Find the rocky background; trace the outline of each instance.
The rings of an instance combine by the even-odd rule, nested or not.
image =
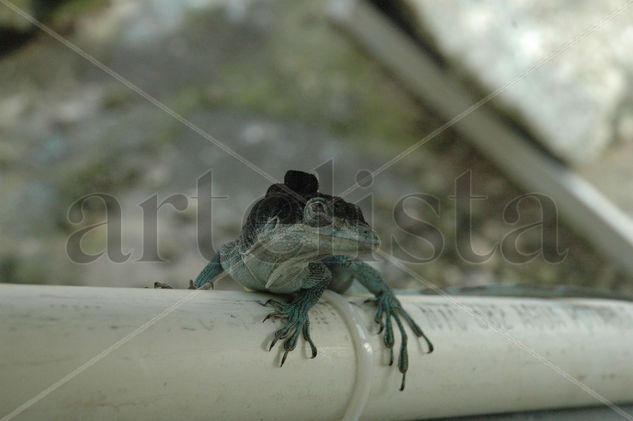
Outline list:
[[[442,2],[431,0],[403,0],[410,8],[415,24],[457,69],[464,78],[473,80],[491,92],[505,85],[511,85],[493,100],[502,107],[502,111],[511,115],[561,160],[577,167],[590,164],[614,144],[633,139],[633,115],[631,86],[633,71],[633,58],[630,53],[633,37],[630,25],[633,9],[626,0],[608,0],[597,2],[590,0],[554,0],[543,2],[524,0],[503,1],[497,0]],[[537,66],[526,75],[531,66]]]
[[[212,239],[215,247],[237,236],[246,209],[271,183],[71,49],[40,31],[0,3],[0,282],[142,287],[159,280],[182,288],[206,263],[197,246],[196,179],[211,169],[216,199],[212,211]],[[103,64],[277,178],[290,168],[309,170],[319,168],[327,185],[329,163],[333,169],[333,192],[341,192],[354,183],[360,170],[373,170],[442,124],[433,111],[414,101],[385,72],[331,25],[326,15],[327,2],[300,0],[76,0],[49,2],[11,0]],[[479,264],[465,263],[457,251],[457,233],[472,221],[472,244],[480,254],[493,250],[509,231],[541,219],[538,203],[522,201],[520,222],[514,225],[502,219],[503,206],[523,193],[450,130],[375,178],[369,186],[357,190],[349,199],[359,201],[386,245],[395,240],[404,248],[428,255],[432,251],[428,240],[440,244],[417,219],[423,219],[440,228],[445,240],[444,252],[433,262],[409,264],[423,277],[441,286],[499,282],[543,284],[566,283],[620,290],[626,288],[625,278],[562,223],[557,244],[534,229],[518,238],[521,251],[567,249],[569,255],[560,263],[550,263],[542,253],[527,263],[513,264],[496,249],[490,258]],[[112,193],[121,202],[122,247],[132,255],[126,263],[116,263],[104,255],[92,263],[76,264],[66,254],[66,241],[75,230],[105,221],[104,207],[96,201],[88,202],[82,222],[68,219],[68,209],[78,198],[94,192]],[[183,212],[166,205],[159,211],[159,250],[164,262],[147,262],[142,258],[143,214],[140,205],[157,193],[159,202],[178,192],[191,198]],[[455,193],[455,178],[472,171],[474,193],[487,199],[474,201],[472,210],[459,208],[449,196]],[[376,261],[382,272],[397,287],[417,288],[421,285],[387,263]],[[401,209],[394,205],[409,193],[426,193],[440,198],[440,215],[412,199]],[[104,250],[108,234],[104,224],[86,236],[83,247],[94,254]],[[545,225],[550,231],[556,222],[550,217]]]
[[[487,94],[503,86],[507,86],[491,103],[498,106],[499,112],[510,116],[557,158],[565,162],[594,185],[624,212],[633,218],[633,177],[631,162],[633,156],[633,57],[630,53],[633,42],[633,31],[630,23],[633,18],[633,7],[627,0],[607,0],[598,2],[590,0],[552,0],[545,2],[525,0],[495,0],[443,2],[432,0],[402,0],[400,8],[406,9],[410,23],[435,51],[448,61],[452,70],[467,84],[474,85]]]

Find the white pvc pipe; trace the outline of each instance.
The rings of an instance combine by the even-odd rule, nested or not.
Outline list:
[[[280,351],[265,352],[272,332],[280,323],[260,322],[269,310],[255,303],[263,295],[238,292],[33,286],[0,285],[0,415],[1,419],[208,419],[341,419],[347,410],[358,379],[366,375],[369,395],[362,413],[364,419],[412,419],[600,404],[599,398],[618,403],[633,402],[633,304],[602,300],[576,300],[552,301],[502,298],[458,297],[459,306],[446,297],[406,296],[401,301],[436,346],[434,354],[426,355],[423,343],[409,338],[410,367],[405,392],[399,392],[400,375],[395,367],[385,366],[387,355],[373,325],[373,307],[354,297],[345,317],[358,317],[362,322],[355,334],[341,316],[342,303],[329,296],[310,311],[312,335],[320,354],[312,361],[303,340],[280,369]],[[358,362],[370,355],[370,364],[364,373],[357,372]],[[359,341],[366,327],[371,330],[367,342]],[[359,344],[369,352],[355,356]]]

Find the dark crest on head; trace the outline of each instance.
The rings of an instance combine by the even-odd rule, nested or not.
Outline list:
[[[288,170],[285,175],[283,184],[273,184],[267,191],[266,195],[253,206],[245,224],[245,231],[249,233],[245,239],[249,243],[255,240],[257,233],[257,227],[267,223],[270,218],[275,217],[279,218],[279,224],[296,224],[302,221],[304,208],[307,202],[314,197],[323,197],[329,205],[332,215],[355,224],[366,224],[361,211],[357,206],[338,197],[325,194],[318,192],[319,184],[315,175],[297,170]]]

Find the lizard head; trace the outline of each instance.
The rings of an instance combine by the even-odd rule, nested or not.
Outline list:
[[[369,252],[378,247],[380,239],[364,219],[361,209],[356,205],[337,197],[318,192],[318,182],[316,176],[304,172],[291,170],[286,173],[283,184],[274,184],[268,190],[266,196],[254,205],[247,219],[244,229],[244,233],[250,233],[248,240],[251,245],[262,246],[269,258],[282,259],[303,257],[313,259],[331,255],[347,255],[352,257]]]

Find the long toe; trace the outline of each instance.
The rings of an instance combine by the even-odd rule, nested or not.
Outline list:
[[[304,340],[308,342],[309,346],[310,346],[312,355],[311,358],[315,358],[317,355],[317,349],[314,343],[311,338],[310,333],[310,328],[309,330],[310,323],[308,319],[304,324],[303,329],[303,334]]]

